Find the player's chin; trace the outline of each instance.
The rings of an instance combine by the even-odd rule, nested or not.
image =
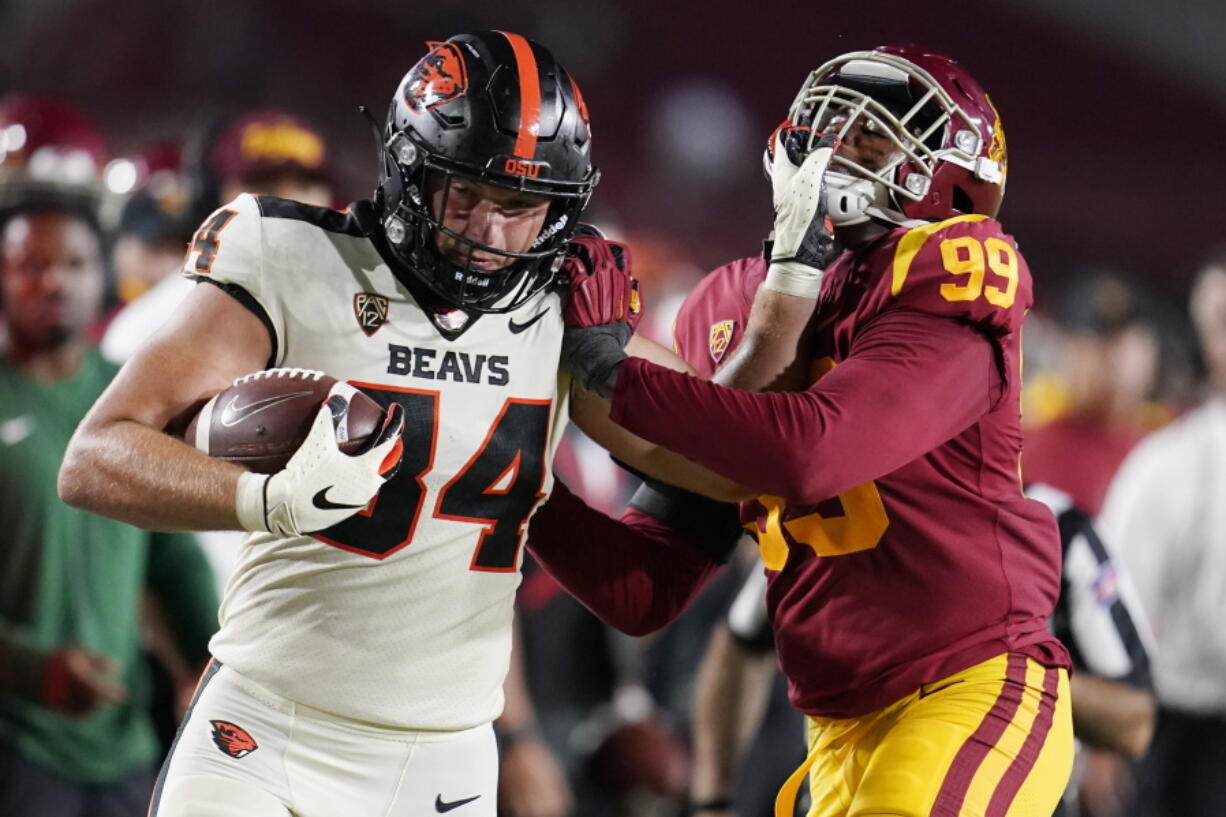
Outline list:
[[[467,255],[444,253],[446,260],[459,269],[480,274],[491,274],[501,271],[510,265],[514,259],[506,258],[492,258],[468,257]]]

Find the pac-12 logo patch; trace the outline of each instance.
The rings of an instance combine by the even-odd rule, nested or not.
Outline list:
[[[406,80],[403,93],[405,103],[417,112],[424,112],[463,96],[467,89],[466,69],[463,57],[456,45],[446,42],[426,42],[431,49],[414,67]]]
[[[709,342],[709,349],[712,359],[716,364],[720,363],[730,344],[733,336],[735,325],[735,320],[724,320],[715,323],[710,327]]]
[[[220,720],[209,720],[213,727],[212,737],[213,741],[222,752],[231,757],[236,759],[244,757],[259,748],[257,743],[246,730],[231,722]]]
[[[367,336],[373,335],[387,320],[389,309],[389,302],[386,297],[371,293],[361,292],[354,295],[354,312],[360,327]]]

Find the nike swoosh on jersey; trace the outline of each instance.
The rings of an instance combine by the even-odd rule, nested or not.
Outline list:
[[[245,406],[234,407],[239,398],[236,394],[223,409],[221,414],[220,421],[223,426],[230,427],[235,425],[251,416],[281,403],[311,394],[310,390],[274,396],[255,401]]]
[[[443,801],[441,795],[436,795],[435,808],[438,813],[445,813],[458,807],[474,801],[482,795],[477,795],[463,799],[449,802]]]
[[[326,510],[339,509],[352,509],[365,507],[365,503],[357,505],[338,503],[329,500],[326,495],[329,490],[336,486],[327,486],[319,491],[313,496],[312,501],[313,505],[317,508]]]
[[[514,318],[509,318],[509,329],[513,334],[517,334],[523,332],[547,314],[550,310],[548,307],[521,324],[516,322]]]

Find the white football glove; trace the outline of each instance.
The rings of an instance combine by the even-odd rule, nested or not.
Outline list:
[[[770,263],[764,285],[770,289],[803,298],[816,299],[820,291],[823,272],[835,255],[833,226],[827,217],[824,177],[837,147],[835,134],[825,134],[798,167],[792,157],[799,152],[797,144],[787,142],[801,137],[800,129],[780,128],[776,135],[770,171],[776,215]]]
[[[240,523],[245,530],[270,532],[279,536],[296,536],[322,530],[345,520],[364,508],[396,470],[402,455],[403,407],[394,403],[387,413],[384,425],[362,453],[347,456],[338,448],[337,429],[346,422],[352,386],[339,381],[330,391],[302,444],[280,472],[272,475],[245,473],[240,477],[236,494],[236,511]]]

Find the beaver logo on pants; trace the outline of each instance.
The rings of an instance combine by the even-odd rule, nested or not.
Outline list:
[[[221,720],[211,720],[210,722],[213,726],[212,738],[214,742],[221,751],[231,757],[236,759],[244,757],[259,748],[257,743],[246,730],[230,722]]]

